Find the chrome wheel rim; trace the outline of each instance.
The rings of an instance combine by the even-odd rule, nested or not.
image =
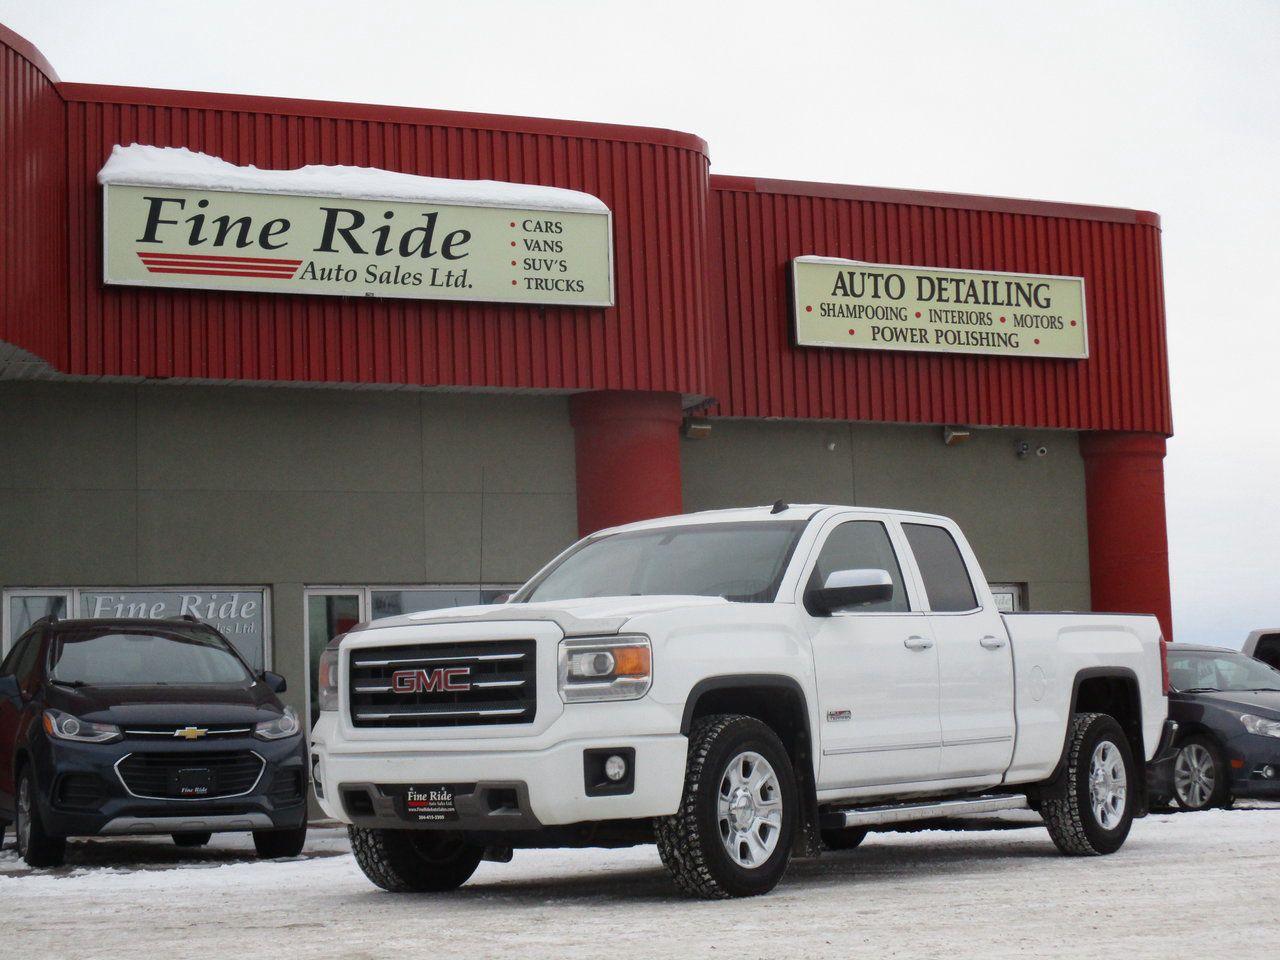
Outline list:
[[[1200,808],[1207,806],[1216,786],[1216,771],[1213,758],[1208,749],[1196,742],[1185,746],[1180,750],[1175,761],[1174,774],[1175,791],[1180,802],[1185,806],[1192,808]]]
[[[16,815],[15,832],[19,855],[25,856],[29,847],[31,827],[31,787],[29,778],[23,778],[19,792]]]
[[[1123,819],[1127,797],[1127,775],[1123,759],[1119,749],[1113,742],[1104,740],[1096,746],[1091,759],[1089,777],[1091,807],[1095,819],[1104,830],[1114,830]]]
[[[767,760],[757,753],[747,751],[737,755],[729,762],[720,780],[717,801],[717,823],[722,843],[731,860],[745,869],[757,869],[768,860],[777,848],[781,832],[783,811],[780,784],[775,770]]]

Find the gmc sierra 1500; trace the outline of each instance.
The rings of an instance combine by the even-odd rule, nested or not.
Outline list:
[[[780,504],[646,521],[593,534],[562,553],[503,605],[421,613],[363,624],[331,642],[320,663],[320,716],[313,733],[311,769],[324,812],[349,824],[356,860],[374,883],[393,891],[448,890],[463,884],[483,858],[506,860],[515,847],[657,843],[663,861],[684,891],[706,897],[754,895],[774,888],[792,856],[856,846],[869,830],[903,822],[1029,807],[1040,812],[1056,846],[1067,855],[1107,854],[1119,849],[1145,804],[1143,766],[1168,736],[1162,637],[1154,617],[1113,614],[1000,614],[964,535],[949,519],[914,512]]]

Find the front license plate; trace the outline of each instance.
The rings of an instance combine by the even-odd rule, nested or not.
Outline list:
[[[430,784],[426,785],[412,785],[404,788],[400,798],[401,815],[404,819],[414,822],[441,822],[454,820],[458,817],[455,803],[456,791],[452,785],[442,784]]]
[[[212,791],[212,778],[211,771],[207,768],[186,768],[177,770],[175,787],[179,796],[186,798],[195,798],[209,796]]]

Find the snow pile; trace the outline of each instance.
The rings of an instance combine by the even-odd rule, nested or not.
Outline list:
[[[438,204],[503,207],[561,212],[608,213],[608,208],[599,198],[583,192],[553,187],[486,180],[457,180],[413,175],[366,167],[309,165],[295,170],[265,170],[252,166],[238,166],[217,157],[180,148],[150,146],[135,143],[128,146],[116,145],[98,176],[98,183],[220,191],[235,191]]]

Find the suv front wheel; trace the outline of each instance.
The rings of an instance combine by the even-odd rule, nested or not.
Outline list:
[[[743,897],[767,893],[778,884],[790,861],[799,806],[797,786],[790,758],[775,732],[757,719],[740,715],[716,715],[697,720],[690,733],[684,793],[677,814],[657,820],[657,840],[660,856],[681,890],[703,898]]]
[[[30,769],[23,769],[19,778],[15,824],[15,831],[19,855],[29,866],[39,868],[60,866],[64,863],[66,842],[64,837],[53,836],[46,832],[40,815],[34,780]]]

